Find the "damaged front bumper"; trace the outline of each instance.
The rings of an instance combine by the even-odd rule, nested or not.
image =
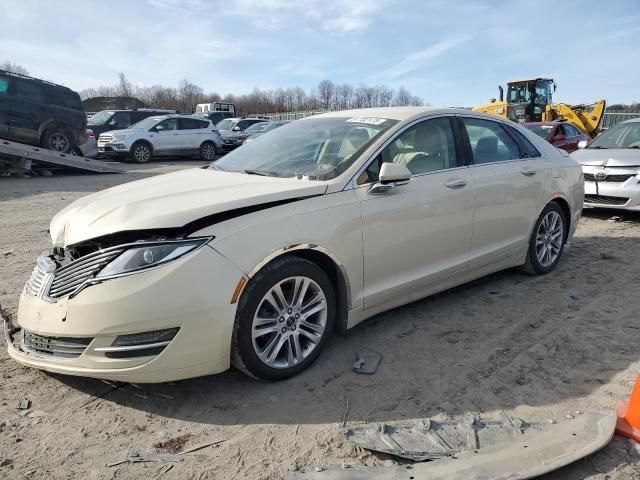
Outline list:
[[[5,336],[10,357],[25,365],[57,373],[139,383],[163,382],[222,372],[229,367],[231,337],[236,307],[229,302],[242,271],[206,245],[192,254],[165,265],[129,276],[115,278],[87,287],[75,295],[52,300],[22,293],[15,327],[5,321]]]

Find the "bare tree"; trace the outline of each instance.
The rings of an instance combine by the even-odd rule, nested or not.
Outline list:
[[[197,104],[200,103],[203,98],[203,92],[202,88],[192,83],[186,79],[182,79],[178,88],[178,110],[183,113],[194,113]]]
[[[126,78],[125,73],[119,73],[118,76],[119,82],[117,88],[116,86],[117,92],[117,96],[124,97],[132,97],[132,86],[130,82]]]
[[[318,88],[318,95],[322,108],[327,109],[331,108],[335,93],[335,86],[333,82],[329,80],[324,80],[319,83]]]
[[[395,96],[394,100],[394,104],[400,106],[407,106],[411,104],[412,96],[411,94],[405,87],[401,86],[398,90]]]
[[[14,62],[8,60],[1,64],[0,65],[0,69],[10,72],[19,74],[24,75],[28,75],[29,73],[27,69],[20,65]]]

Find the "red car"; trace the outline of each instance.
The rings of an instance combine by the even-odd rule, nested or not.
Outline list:
[[[524,126],[546,140],[553,145],[568,152],[572,152],[578,149],[578,143],[583,140],[588,142],[592,140],[589,135],[575,125],[568,122],[550,121],[546,122],[535,122],[525,123]]]

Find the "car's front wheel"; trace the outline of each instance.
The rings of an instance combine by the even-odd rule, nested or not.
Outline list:
[[[334,290],[326,273],[317,265],[305,259],[294,257],[286,257],[274,261],[258,273],[248,284],[240,299],[234,327],[232,361],[235,366],[251,376],[265,380],[281,380],[295,375],[305,369],[317,358],[334,328],[336,303]]]
[[[210,162],[214,161],[217,155],[217,150],[216,145],[212,142],[206,142],[201,145],[200,150],[200,159],[204,161],[208,161]]]
[[[566,234],[567,230],[566,225],[567,220],[564,211],[556,202],[549,203],[540,215],[535,225],[530,239],[526,262],[523,269],[528,273],[536,275],[545,274],[553,270],[561,257],[566,239]]]
[[[143,142],[139,142],[134,144],[131,148],[131,152],[130,154],[133,161],[137,163],[145,163],[150,161],[152,157],[152,151],[149,145]]]

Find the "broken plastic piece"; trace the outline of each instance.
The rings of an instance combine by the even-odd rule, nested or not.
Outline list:
[[[19,410],[28,410],[31,406],[31,401],[27,399],[25,399],[21,401],[20,402],[16,408]]]
[[[346,472],[340,467],[325,467],[324,472],[296,472],[289,476],[290,480],[404,480],[411,478],[418,480],[524,480],[533,478],[558,469],[598,451],[611,440],[615,428],[616,416],[611,412],[596,412],[583,414],[573,420],[551,425],[544,425],[541,430],[531,427],[527,428],[516,439],[509,433],[508,440],[484,446],[479,449],[463,449],[454,456],[434,461],[402,466],[382,467],[353,466]],[[432,429],[435,423],[431,421]]]
[[[382,359],[382,355],[372,350],[364,348],[357,352],[357,360],[353,364],[353,370],[357,373],[366,374],[370,375],[376,372]]]

